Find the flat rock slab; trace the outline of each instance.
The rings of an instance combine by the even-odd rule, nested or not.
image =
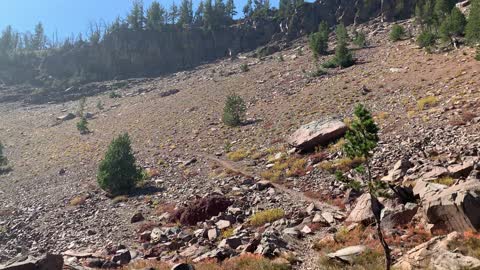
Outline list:
[[[326,145],[343,136],[346,132],[348,128],[342,121],[336,120],[324,120],[320,121],[314,121],[308,124],[302,126],[291,135],[288,139],[288,143],[293,146],[299,149],[304,150],[311,150],[315,148],[315,146],[322,145]]]

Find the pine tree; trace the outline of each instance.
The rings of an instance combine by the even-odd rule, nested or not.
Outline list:
[[[212,29],[214,24],[214,12],[212,4],[212,0],[205,0],[204,9],[204,17],[203,15],[204,22],[203,24],[205,28],[210,29]]]
[[[434,9],[434,13],[438,24],[442,23],[445,18],[450,14],[452,9],[454,6],[454,2],[450,0],[436,0],[435,2]]]
[[[315,58],[316,58],[320,55],[326,54],[328,49],[328,40],[329,30],[328,26],[326,22],[322,21],[319,26],[319,31],[310,35],[309,39],[309,43],[310,47],[313,52]]]
[[[181,7],[180,5],[179,19],[178,23],[179,25],[190,24],[193,22],[192,3],[192,1],[190,0],[182,0]]]
[[[203,1],[200,1],[200,2],[194,16],[194,23],[197,25],[203,25],[204,17],[204,5]]]
[[[401,40],[401,38],[405,35],[405,31],[402,25],[394,24],[391,29],[389,36],[390,40],[394,42]]]
[[[144,28],[144,20],[145,22],[144,15],[143,2],[140,0],[134,0],[133,3],[132,8],[129,15],[127,17],[127,21],[130,27],[131,28],[136,31],[143,30]]]
[[[135,158],[131,146],[131,142],[128,134],[126,133],[114,139],[109,146],[104,158],[100,163],[97,176],[97,181],[100,187],[113,195],[126,194],[134,187],[141,177],[141,170],[137,167]]]
[[[165,9],[161,6],[159,2],[155,1],[153,1],[150,6],[147,10],[146,27],[149,30],[156,30],[156,31],[160,30],[165,21]]]
[[[355,109],[354,114],[354,118],[345,137],[344,153],[350,158],[363,158],[364,162],[364,166],[360,166],[355,170],[362,174],[366,183],[363,187],[370,194],[371,209],[376,222],[377,234],[379,240],[384,250],[385,256],[385,269],[390,270],[392,262],[391,255],[391,251],[384,237],[381,225],[381,210],[380,203],[378,200],[378,195],[384,186],[382,183],[374,180],[371,173],[370,163],[371,153],[376,147],[379,140],[378,133],[379,129],[376,125],[369,111],[362,105],[358,105]],[[346,180],[349,181],[356,181],[354,180]],[[347,178],[343,176],[340,178]]]
[[[347,30],[343,23],[340,23],[336,28],[335,30],[337,39],[337,43],[343,43],[348,44],[349,38]]]
[[[169,16],[171,23],[171,24],[175,24],[178,20],[178,18],[179,14],[177,4],[176,6],[175,2],[172,2],[172,6],[171,4],[169,12]]]
[[[246,107],[245,103],[241,97],[237,95],[234,94],[229,96],[228,95],[225,105],[222,119],[225,124],[229,126],[237,126],[241,124],[245,116]]]
[[[346,43],[344,42],[340,42],[337,46],[335,50],[335,54],[334,61],[336,65],[341,67],[344,68],[352,66],[355,62],[355,61],[352,54],[348,48]]]
[[[446,17],[440,26],[439,31],[442,40],[447,41],[451,41],[452,38],[463,35],[465,29],[466,23],[466,19],[462,12],[457,8],[453,8],[450,15]]]
[[[467,42],[471,44],[475,44],[480,42],[480,0],[472,0],[471,3],[471,7],[467,22],[467,24],[465,30],[465,35]]]
[[[231,19],[237,14],[235,5],[233,0],[227,0],[225,8],[225,12],[227,16]]]
[[[45,49],[46,41],[46,37],[44,31],[43,25],[40,21],[35,27],[35,32],[32,41],[32,45],[33,49],[38,50],[40,50]]]
[[[244,17],[246,18],[251,16],[253,12],[252,4],[253,6],[252,0],[247,0],[247,2],[245,6],[243,8]]]

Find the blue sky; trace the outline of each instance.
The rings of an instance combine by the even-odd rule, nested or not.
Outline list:
[[[86,33],[90,22],[98,22],[102,20],[109,22],[113,21],[119,15],[124,18],[131,6],[132,0],[0,0],[0,29],[4,29],[6,25],[11,25],[20,32],[33,31],[34,25],[40,21],[44,24],[45,31],[48,37],[51,37],[53,33],[57,31],[60,39],[71,35],[71,34]],[[235,0],[235,4],[239,13],[241,15],[241,9],[248,0]],[[173,0],[160,0],[159,2],[164,6],[170,6]],[[144,0],[145,8],[154,0]],[[270,1],[273,6],[277,6],[278,0]],[[193,0],[195,7],[200,0]],[[174,0],[178,5],[181,0]]]

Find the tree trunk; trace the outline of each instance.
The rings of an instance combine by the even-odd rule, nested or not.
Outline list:
[[[372,192],[370,192],[371,198],[371,209],[374,215],[376,221],[377,235],[382,246],[384,250],[385,258],[385,268],[386,270],[390,270],[391,268],[392,260],[391,255],[391,251],[386,241],[385,240],[381,226],[381,215],[380,217],[381,210],[380,203],[376,197]]]

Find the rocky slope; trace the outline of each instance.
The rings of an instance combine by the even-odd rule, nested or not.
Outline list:
[[[146,258],[157,258],[163,261],[180,262],[187,258],[195,262],[207,258],[223,259],[245,252],[252,252],[271,258],[281,258],[295,269],[322,269],[318,261],[328,253],[352,245],[364,244],[370,249],[377,249],[364,196],[357,194],[335,179],[328,169],[343,164],[337,147],[330,146],[313,153],[302,154],[291,152],[286,140],[299,127],[314,120],[336,118],[348,122],[355,104],[364,103],[371,109],[381,129],[381,141],[373,159],[374,176],[390,182],[402,196],[383,199],[385,226],[396,262],[415,269],[425,253],[408,251],[437,234],[444,235],[451,231],[476,231],[479,225],[477,215],[471,209],[478,204],[478,175],[474,169],[480,154],[480,95],[477,77],[480,67],[473,58],[474,49],[464,48],[440,54],[429,54],[417,48],[410,39],[393,44],[386,39],[391,24],[374,21],[359,27],[368,33],[369,47],[354,50],[359,63],[351,68],[329,70],[327,74],[317,77],[310,75],[316,68],[305,39],[297,39],[286,49],[264,58],[255,58],[247,53],[234,60],[225,59],[187,71],[156,78],[105,82],[105,89],[113,89],[123,97],[113,99],[102,93],[87,98],[87,111],[93,113],[89,123],[92,134],[80,135],[75,127],[76,120],[61,121],[56,118],[76,110],[78,103],[71,101],[55,104],[31,105],[4,102],[0,107],[0,136],[13,170],[0,176],[0,262],[5,262],[20,254],[64,253],[65,263],[74,269],[81,269],[79,265],[108,266]],[[96,168],[112,138],[125,131],[130,133],[138,162],[149,171],[151,177],[128,198],[108,199],[95,183]],[[230,93],[237,93],[247,101],[248,123],[238,128],[227,128],[220,120],[225,98]],[[446,244],[438,244],[440,252],[462,267],[476,266],[475,257],[445,249]],[[182,207],[209,214],[191,222],[176,211]],[[346,233],[360,236],[356,239],[338,240]],[[274,178],[277,172],[280,178],[271,183],[258,181]],[[449,241],[462,241],[464,235],[455,235]],[[241,72],[241,64],[249,65],[249,72]],[[302,169],[291,173],[294,163]],[[103,109],[96,108],[97,100],[103,104]],[[444,241],[443,235],[430,241]],[[262,221],[252,223],[253,216]]]

